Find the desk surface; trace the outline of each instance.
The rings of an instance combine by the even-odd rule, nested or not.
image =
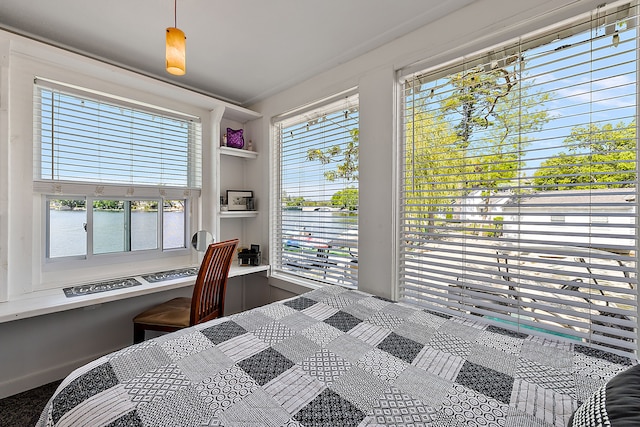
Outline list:
[[[67,297],[62,289],[55,289],[37,292],[21,298],[0,303],[0,323],[83,307],[145,295],[158,292],[190,286],[195,283],[195,276],[153,283],[148,282],[140,276],[134,276],[142,285],[73,297]],[[241,266],[233,265],[229,273],[229,278],[269,271],[269,265],[251,266]]]

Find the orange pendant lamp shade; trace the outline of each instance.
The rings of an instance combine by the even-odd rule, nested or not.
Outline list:
[[[184,75],[186,71],[186,37],[183,31],[174,27],[170,27],[166,29],[166,69],[170,74],[177,75]]]

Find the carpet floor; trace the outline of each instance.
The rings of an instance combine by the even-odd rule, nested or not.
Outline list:
[[[37,388],[20,393],[0,400],[0,427],[34,427],[44,407],[61,381],[56,381]]]

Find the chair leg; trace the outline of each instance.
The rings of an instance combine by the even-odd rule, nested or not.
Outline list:
[[[145,338],[145,329],[139,325],[138,324],[134,324],[134,335],[133,339],[135,344],[143,342]]]

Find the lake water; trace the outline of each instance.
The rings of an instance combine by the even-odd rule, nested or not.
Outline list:
[[[85,256],[87,249],[87,234],[83,226],[87,222],[85,210],[50,210],[51,237],[50,258],[70,256]],[[122,211],[115,212],[107,211],[94,211],[94,254],[121,252],[125,249],[125,217]],[[157,231],[158,212],[133,211],[131,215],[131,251],[159,248],[156,229]],[[184,216],[183,212],[166,211],[164,214],[163,249],[183,248],[185,244],[184,227]]]

